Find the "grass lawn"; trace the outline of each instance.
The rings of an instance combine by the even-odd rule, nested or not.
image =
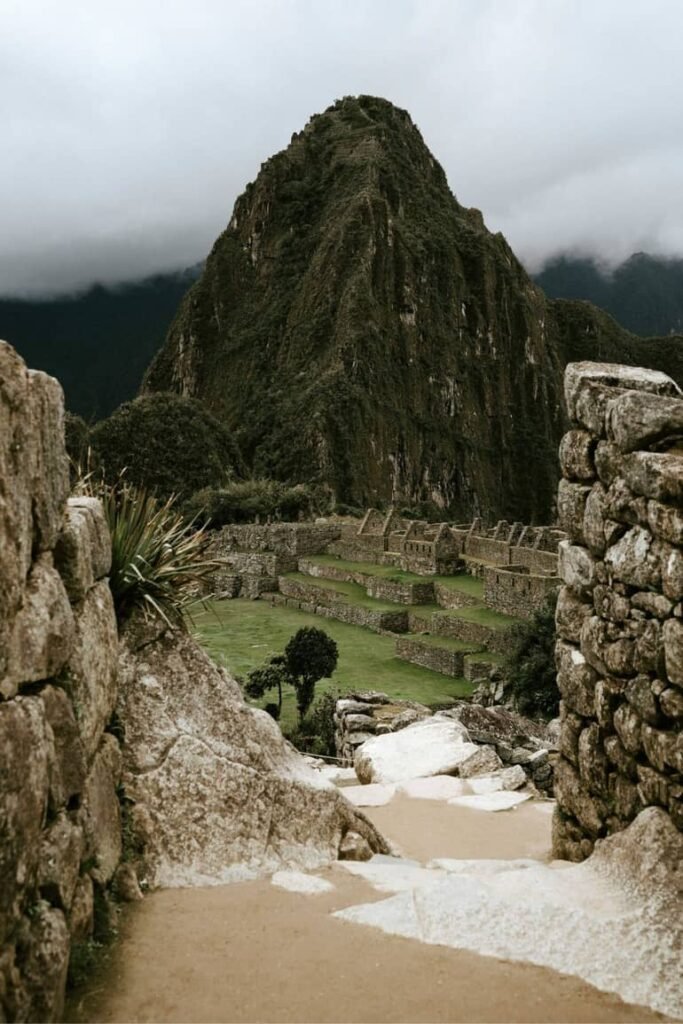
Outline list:
[[[368,596],[365,590],[362,586],[351,582],[323,579],[295,572],[285,574],[285,578],[305,584],[322,590],[334,592],[338,599],[354,605],[371,609],[377,611],[388,611],[405,610],[404,606],[390,602],[378,600]]]
[[[388,579],[394,582],[407,583],[419,583],[430,582],[434,577],[420,575],[402,570],[392,566],[366,562],[355,562],[341,559],[333,555],[306,556],[306,560],[323,568],[328,567],[334,567],[345,571],[357,573]]]
[[[521,624],[523,620],[506,615],[492,610],[482,605],[469,607],[458,609],[452,612],[453,616],[463,620],[475,622],[494,629],[506,629]]]
[[[463,679],[454,679],[400,660],[394,655],[394,640],[358,627],[308,614],[288,607],[272,606],[267,602],[237,599],[211,602],[207,609],[194,612],[191,627],[212,657],[235,675],[243,676],[275,654],[283,651],[289,638],[302,626],[321,628],[338,643],[339,663],[332,679],[320,681],[316,687],[316,694],[337,690],[343,693],[353,689],[380,690],[396,698],[410,699],[429,705],[441,704],[472,693],[473,686]],[[282,724],[285,729],[295,725],[296,711],[293,692],[289,691],[284,696]],[[262,703],[275,699],[270,694]]]

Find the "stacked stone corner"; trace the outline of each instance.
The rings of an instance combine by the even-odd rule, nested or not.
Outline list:
[[[0,341],[0,1020],[61,1020],[69,959],[76,945],[93,941],[96,907],[99,921],[109,912],[109,888],[121,857],[121,821],[116,789],[120,779],[121,757],[117,739],[108,731],[117,696],[118,635],[113,602],[107,579],[111,561],[111,542],[101,503],[89,498],[69,499],[69,468],[65,449],[63,396],[58,382],[45,374],[29,371],[12,346]]]
[[[675,382],[657,371],[608,364],[578,363],[567,366],[564,392],[571,425],[560,444],[561,479],[558,492],[558,519],[568,538],[559,545],[559,574],[563,582],[558,599],[556,659],[561,703],[560,757],[555,768],[556,809],[553,824],[554,855],[576,861],[589,856],[598,839],[626,828],[644,807],[661,806],[678,829],[683,831],[683,397]]]

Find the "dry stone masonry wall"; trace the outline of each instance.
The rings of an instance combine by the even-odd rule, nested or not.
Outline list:
[[[122,854],[120,811],[116,792],[121,770],[119,743],[108,729],[117,697],[117,626],[107,577],[111,560],[110,538],[100,503],[88,498],[68,500],[69,474],[64,444],[62,392],[59,383],[45,374],[29,371],[14,349],[0,341],[0,1019],[53,1021],[61,1017],[69,956],[75,945],[87,942],[93,935],[95,907],[100,920],[108,913],[108,892]]]
[[[676,384],[659,372],[604,364],[570,363],[565,374],[565,395],[572,428],[561,441],[560,456],[563,475],[558,494],[558,516],[569,537],[559,548],[559,572],[564,582],[557,608],[557,668],[561,698],[561,755],[554,774],[558,807],[554,821],[554,854],[579,861],[589,854],[598,838],[625,828],[645,806],[656,805],[664,808],[677,828],[683,831],[683,400]]]

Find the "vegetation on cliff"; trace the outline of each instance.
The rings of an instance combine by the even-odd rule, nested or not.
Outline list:
[[[197,397],[233,431],[252,475],[329,484],[339,501],[360,506],[392,499],[405,504],[429,500],[459,517],[479,513],[531,522],[549,518],[558,474],[556,452],[563,426],[562,373],[565,362],[580,355],[643,362],[673,371],[682,368],[679,354],[639,340],[584,303],[550,303],[532,282],[502,236],[487,232],[480,213],[461,206],[408,114],[384,100],[365,96],[340,100],[293,136],[289,148],[271,158],[237,201],[230,224],[216,242],[201,277],[186,295],[163,347],[145,376],[145,391],[172,390]]]

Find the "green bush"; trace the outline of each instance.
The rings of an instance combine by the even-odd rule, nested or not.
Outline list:
[[[208,518],[211,527],[216,529],[228,524],[254,522],[258,516],[262,521],[269,518],[285,521],[297,521],[300,517],[311,518],[325,505],[325,496],[316,489],[304,484],[290,485],[267,479],[255,479],[232,483],[220,488],[207,487],[194,494],[184,505],[184,512],[189,517]]]
[[[556,679],[555,654],[555,612],[557,597],[556,591],[547,600],[544,606],[527,622],[515,628],[515,645],[504,667],[504,673],[510,681],[513,700],[520,713],[549,720],[558,714],[560,697]]]
[[[82,417],[66,411],[64,422],[66,451],[69,458],[73,473],[77,474],[86,464],[88,460],[88,451],[90,443],[90,431],[88,425]]]
[[[94,457],[109,483],[114,483],[123,473],[131,484],[141,487],[163,499],[175,494],[188,497],[203,487],[222,485],[242,469],[241,457],[230,432],[213,417],[198,401],[169,393],[160,393],[141,397],[123,404],[108,418],[96,424],[89,434]]]
[[[334,714],[338,695],[329,692],[324,694],[316,701],[310,714],[305,717],[296,727],[285,734],[287,739],[300,751],[318,756],[332,757],[336,756]]]

